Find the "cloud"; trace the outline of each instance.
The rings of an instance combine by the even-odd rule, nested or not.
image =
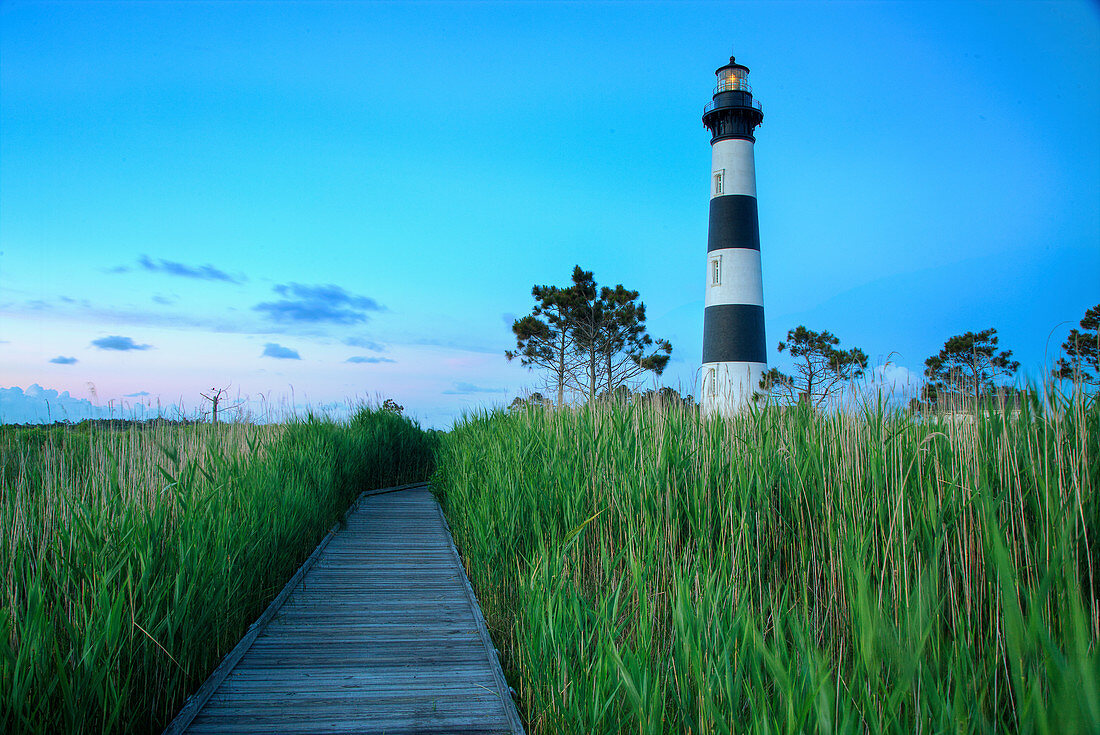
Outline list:
[[[503,313],[501,316],[501,320],[508,329],[511,329],[517,319],[516,315],[513,313]]]
[[[49,311],[60,314],[59,309],[64,309],[66,305],[86,308],[90,308],[92,303],[87,299],[76,299],[66,296],[60,296],[53,300],[45,299],[35,299],[22,302],[22,308],[28,311]],[[16,306],[12,302],[4,306]]]
[[[126,351],[151,349],[151,345],[145,344],[136,344],[131,337],[118,336],[116,335],[93,340],[91,344],[96,347],[105,350]]]
[[[159,272],[175,276],[202,280],[217,281],[239,284],[247,280],[243,275],[234,277],[210,264],[198,266],[191,266],[177,262],[163,259],[154,260],[143,254],[137,261],[146,271]]]
[[[368,320],[367,311],[383,311],[384,307],[371,298],[352,294],[333,284],[312,286],[295,283],[277,285],[272,289],[283,298],[277,301],[260,303],[253,308],[277,322],[351,324],[364,322]]]
[[[151,296],[153,302],[160,304],[165,305],[171,305],[175,303],[176,299],[158,294]]]
[[[175,310],[128,307],[124,308],[92,306],[85,309],[69,309],[64,316],[120,325],[147,327],[164,327],[205,330],[221,333],[246,334],[264,334],[287,333],[286,329],[275,327],[258,318],[243,319],[233,313],[231,309],[222,309],[212,313],[183,312]],[[24,303],[23,310],[30,310]]]
[[[72,397],[68,391],[61,393],[55,390],[46,389],[37,384],[33,384],[24,391],[21,387],[0,388],[0,423],[41,423],[60,420],[77,421],[86,419],[106,417],[110,415],[108,410],[94,405],[90,401]]]
[[[269,357],[279,359],[286,359],[301,360],[300,356],[297,350],[285,347],[275,343],[266,343],[261,357]]]
[[[53,307],[53,313],[70,318],[99,323],[130,327],[169,327],[174,329],[207,331],[230,334],[269,335],[285,335],[327,337],[328,325],[301,322],[285,324],[275,323],[257,313],[243,313],[227,308],[212,310],[206,313],[190,310],[179,310],[178,303],[173,306],[153,309],[147,305],[140,307],[127,307],[91,306],[87,308],[61,304]],[[0,310],[36,314],[41,312],[28,306],[26,302],[13,303],[0,301]]]
[[[70,365],[74,364],[78,362],[77,358],[74,357],[58,356],[49,360],[50,363],[64,365]]]
[[[377,352],[382,352],[386,351],[386,346],[380,343],[361,337],[348,337],[343,340],[343,344],[355,347],[360,347]]]
[[[350,363],[360,364],[393,363],[397,361],[389,358],[379,357],[357,356],[353,356],[348,358],[345,362]]]
[[[480,393],[489,394],[497,394],[506,393],[508,389],[502,388],[491,388],[478,386],[467,382],[454,382],[454,388],[443,391],[443,395],[467,395]]]
[[[115,274],[119,274],[129,272],[131,269],[127,266],[120,266],[122,265],[106,269],[105,270],[106,273]]]
[[[139,411],[123,402],[112,401],[106,406],[99,406],[86,399],[73,397],[68,391],[60,392],[33,384],[25,389],[18,387],[0,388],[0,424],[25,423],[43,423],[61,421],[77,422],[88,419],[112,418],[151,418],[153,414],[146,413],[143,406]],[[130,396],[148,395],[145,391]]]
[[[914,392],[918,391],[925,381],[922,373],[911,370],[905,366],[892,363],[877,366],[872,369],[869,376],[872,383],[878,384],[891,391]]]
[[[147,391],[140,391],[124,395],[124,397],[144,397],[152,394]]]

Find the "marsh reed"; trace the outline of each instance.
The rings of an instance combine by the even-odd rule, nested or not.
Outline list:
[[[1032,401],[1014,411],[987,407],[953,419],[917,416],[876,402],[844,413],[771,408],[732,421],[704,420],[683,406],[601,405],[556,411],[537,408],[469,416],[442,442],[433,481],[511,677],[529,733],[1100,733],[1100,447],[1100,403],[1078,395]]]
[[[48,428],[0,427],[0,566],[4,573],[0,603],[0,732],[159,732],[240,637],[361,490],[423,479],[431,468],[431,439],[413,423],[389,413],[363,410],[344,423],[313,418],[276,425],[216,424]]]

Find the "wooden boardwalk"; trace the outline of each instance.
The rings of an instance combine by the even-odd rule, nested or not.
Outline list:
[[[478,606],[438,504],[424,484],[397,491],[364,493],[346,517],[346,526],[334,529],[244,638],[182,710],[165,733],[311,733],[320,732],[398,734],[413,733],[524,733]]]

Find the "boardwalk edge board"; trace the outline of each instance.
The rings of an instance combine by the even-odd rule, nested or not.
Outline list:
[[[223,659],[197,691],[189,697],[177,715],[163,732],[163,735],[182,735],[210,698],[247,652],[259,635],[279,610],[318,559],[350,515],[357,510],[363,499],[369,496],[426,486],[426,481],[399,486],[365,491],[358,496],[281,590],[256,621],[252,623],[242,638]]]
[[[437,501],[436,506],[447,534],[451,541],[450,547],[463,582],[463,587],[474,614],[479,636],[486,652],[506,717],[514,735],[526,735],[511,694],[511,689],[503,673],[498,652],[491,639],[478,601],[465,570],[462,560],[458,553],[451,529],[442,510],[441,506]]]

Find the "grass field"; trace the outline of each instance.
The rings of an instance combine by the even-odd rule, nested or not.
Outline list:
[[[421,479],[435,468],[434,483],[514,685],[529,733],[1000,733],[1100,733],[1100,551],[1100,404],[1069,400],[940,421],[874,406],[857,415],[774,408],[729,422],[703,420],[684,406],[602,405],[557,411],[537,409],[473,416],[440,440],[392,413],[363,411],[347,422],[44,429],[0,427],[0,562],[7,574],[0,595],[0,732],[156,732],[168,722],[361,490]]]
[[[775,409],[730,422],[706,421],[679,407],[608,406],[557,411],[535,409],[470,417],[443,439],[433,480],[512,680],[529,733],[1001,733],[1100,733],[1100,548],[1100,405],[1071,400],[941,422],[873,406],[858,416]]]
[[[311,419],[280,425],[237,424],[111,428],[100,427],[35,429],[0,427],[0,566],[5,573],[0,603],[0,732],[159,732],[278,591],[361,490],[425,479],[431,468],[433,438],[395,414],[363,410],[345,423]]]

